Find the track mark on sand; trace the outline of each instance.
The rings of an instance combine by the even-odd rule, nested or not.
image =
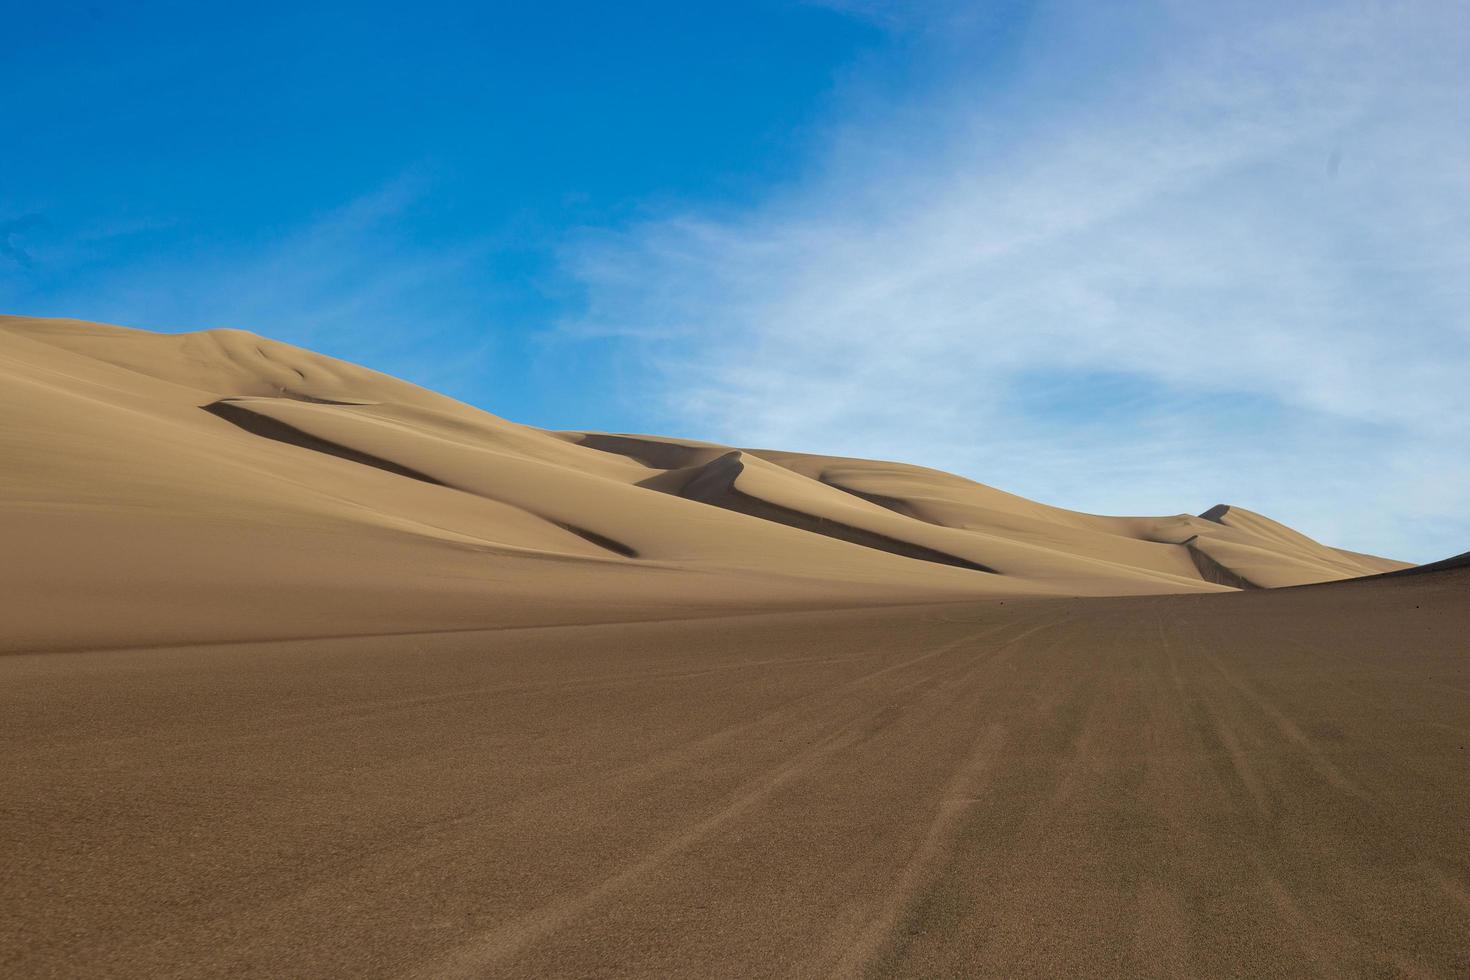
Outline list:
[[[432,978],[480,976],[494,964],[513,957],[537,941],[561,929],[579,915],[631,885],[705,837],[757,806],[782,786],[807,772],[827,757],[856,742],[860,736],[859,726],[850,724],[780,766],[744,784],[727,805],[683,831],[592,888],[564,900],[541,907],[483,935],[439,964],[412,974]]]
[[[971,750],[948,784],[922,841],[896,880],[887,900],[859,937],[850,946],[831,971],[833,977],[859,976],[873,959],[933,874],[956,834],[962,816],[974,803],[986,780],[986,776],[1004,738],[1002,725],[990,724],[976,740]]]
[[[950,851],[967,812],[984,799],[981,795],[1004,740],[1004,727],[998,723],[991,723],[978,734],[945,787],[923,838],[898,876],[886,899],[857,938],[848,945],[828,974],[833,977],[861,976],[870,969],[907,913],[915,907],[923,893],[939,872],[941,863]],[[1072,622],[1068,620],[1045,622],[1026,630],[997,646],[982,663],[988,664],[1036,633]]]
[[[1425,862],[1424,869],[1431,882],[1435,885],[1466,914],[1470,914],[1470,892],[1463,883],[1431,862]]]
[[[1366,802],[1372,802],[1370,795],[1350,779],[1303,733],[1299,727],[1269,700],[1255,691],[1226,668],[1217,656],[1207,654],[1206,658],[1232,688],[1271,720],[1279,732],[1300,749],[1314,769],[1330,784],[1340,791]]]
[[[873,711],[862,710],[802,752],[740,785],[722,808],[691,825],[595,885],[569,897],[542,906],[486,932],[438,962],[409,972],[411,976],[439,978],[482,976],[496,964],[511,959],[612,896],[636,884],[658,868],[764,802],[785,785],[807,774],[829,757],[861,741]],[[936,657],[975,640],[975,636],[966,636],[868,674],[840,686],[839,690],[852,690],[871,680]],[[888,693],[896,694],[940,678],[943,670],[902,684]],[[754,722],[738,725],[712,736],[722,741],[735,731],[785,713],[786,709],[779,709]],[[1042,627],[1037,627],[1002,645],[997,652]]]
[[[1265,871],[1259,860],[1253,858],[1252,863],[1255,867],[1277,916],[1283,925],[1283,933],[1293,939],[1300,954],[1311,966],[1316,975],[1324,977],[1342,976],[1341,965],[1323,948],[1316,926],[1292,894],[1277,878]]]

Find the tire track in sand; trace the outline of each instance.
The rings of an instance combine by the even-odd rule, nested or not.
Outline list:
[[[964,815],[973,807],[1004,741],[1004,726],[993,722],[981,730],[946,786],[923,838],[896,880],[885,901],[855,941],[851,942],[830,971],[832,977],[861,976],[882,950],[908,910],[915,905],[927,886],[939,872],[939,866],[959,832]],[[972,670],[991,663],[998,657],[1040,631],[1069,624],[1069,620],[1043,622],[1002,643],[983,662],[972,665]]]
[[[843,720],[815,744],[741,784],[723,807],[691,825],[595,885],[569,897],[542,906],[486,932],[435,963],[407,971],[407,976],[429,978],[478,977],[568,925],[582,914],[636,884],[663,865],[764,802],[785,785],[818,768],[824,760],[862,740],[871,716],[885,710],[885,706],[866,706]],[[825,695],[841,694],[914,664],[926,662],[977,640],[973,634],[942,644],[922,654],[864,675]],[[751,721],[737,725],[709,737],[722,741],[738,730],[743,730],[792,711],[791,704]],[[884,691],[891,696],[937,681],[950,672],[942,669]],[[997,648],[996,653],[1013,644],[1014,639]]]

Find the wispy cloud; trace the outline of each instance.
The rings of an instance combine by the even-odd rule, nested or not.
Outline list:
[[[54,282],[5,299],[6,311],[52,313],[163,330],[191,330],[222,326],[247,329],[371,365],[441,389],[473,389],[484,370],[492,334],[475,323],[474,266],[485,250],[481,242],[418,241],[413,217],[432,189],[427,180],[411,173],[249,241],[219,239],[211,234],[190,240],[190,229],[152,221],[143,230],[162,228],[174,236],[165,247],[138,247],[136,254],[118,253],[116,228],[57,229],[46,271]]]
[[[33,258],[24,243],[24,236],[42,224],[42,218],[37,214],[26,214],[19,217],[0,221],[0,260],[28,270],[33,264]]]
[[[1426,560],[1470,547],[1470,384],[1470,132],[1462,112],[1470,21],[1460,4],[1163,4],[1123,20],[1097,4],[1050,4],[1032,19],[1021,60],[1005,79],[983,78],[958,64],[931,104],[877,117],[859,107],[833,124],[830,148],[804,182],[745,215],[682,214],[583,241],[568,259],[589,293],[588,313],[574,328],[644,339],[657,358],[670,422],[711,438],[922,461],[1059,504],[1098,511],[1201,509],[1222,499],[1263,510],[1335,543]]]

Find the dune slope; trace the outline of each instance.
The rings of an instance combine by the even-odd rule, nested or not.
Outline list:
[[[1039,504],[948,474],[900,464],[754,450],[637,436],[548,432],[516,424],[380,373],[237,330],[162,334],[76,321],[0,317],[0,530],[10,559],[0,566],[0,599],[7,622],[0,650],[43,650],[655,618],[757,608],[807,608],[991,596],[1160,594],[1293,585],[1388,571],[1403,564],[1337,551],[1239,508],[1216,508],[1201,517],[1117,518],[1078,514]]]

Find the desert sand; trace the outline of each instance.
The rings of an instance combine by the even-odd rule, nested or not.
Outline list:
[[[620,434],[549,432],[517,425],[395,379],[238,330],[164,335],[73,321],[0,318],[0,717],[6,778],[0,821],[0,974],[8,976],[1461,976],[1470,973],[1470,567],[1463,558],[1421,568],[1335,549],[1237,506],[1151,519],[1076,514],[922,467]]]
[[[639,436],[549,432],[514,424],[432,392],[354,365],[234,329],[170,335],[74,321],[0,317],[0,531],[9,551],[0,576],[7,625],[0,650],[39,651],[604,621],[610,618],[684,616],[739,609],[806,608],[988,596],[1165,594],[1304,584],[1392,570],[1405,564],[1329,548],[1255,513],[1221,505],[1197,517],[1123,518],[1086,515],[1038,504],[959,477],[915,466],[727,447]]]

